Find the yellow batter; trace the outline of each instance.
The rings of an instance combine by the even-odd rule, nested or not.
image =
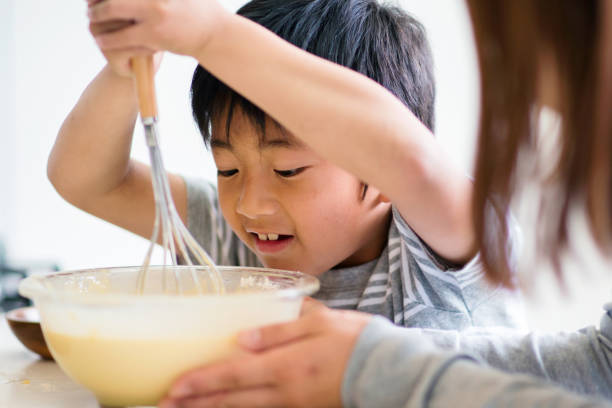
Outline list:
[[[69,376],[93,392],[102,405],[112,406],[156,405],[167,392],[175,379],[186,371],[228,356],[236,347],[236,336],[218,337],[206,337],[195,339],[187,337],[150,340],[145,338],[141,339],[107,338],[99,336],[85,337],[75,337],[47,331],[45,337],[55,359]]]

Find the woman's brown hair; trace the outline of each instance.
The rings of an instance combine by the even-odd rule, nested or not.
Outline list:
[[[514,195],[523,180],[525,160],[535,160],[534,151],[538,137],[542,82],[548,81],[546,66],[553,66],[556,89],[554,107],[561,119],[558,161],[546,181],[555,185],[557,193],[554,197],[544,197],[545,206],[540,207],[540,219],[547,218],[548,223],[542,225],[539,232],[539,250],[560,270],[560,257],[568,247],[568,223],[571,210],[578,206],[585,208],[591,232],[602,251],[612,244],[612,114],[612,43],[608,40],[611,21],[605,24],[607,0],[467,0],[475,35],[482,81],[480,132],[477,152],[474,209],[475,228],[482,258],[490,280],[514,286],[507,250],[509,244],[506,218]]]

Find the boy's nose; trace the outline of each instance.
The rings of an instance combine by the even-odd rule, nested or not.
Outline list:
[[[262,216],[272,215],[275,214],[278,208],[278,203],[274,195],[263,184],[251,182],[247,182],[243,185],[241,193],[236,206],[237,213],[248,218],[253,219]]]

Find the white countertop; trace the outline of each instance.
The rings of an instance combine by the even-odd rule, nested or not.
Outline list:
[[[4,314],[0,314],[0,407],[7,408],[98,408],[99,406],[92,393],[75,383],[63,373],[56,363],[42,360],[35,354],[26,349],[15,337],[9,327]]]

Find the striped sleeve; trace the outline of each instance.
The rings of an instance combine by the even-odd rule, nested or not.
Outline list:
[[[480,254],[476,254],[470,261],[463,265],[453,265],[436,254],[426,244],[407,224],[396,209],[393,210],[394,221],[402,241],[402,250],[404,257],[411,267],[409,276],[402,276],[406,300],[410,300],[410,295],[417,297],[416,307],[420,305],[431,305],[437,310],[454,310],[461,313],[446,316],[446,327],[457,328],[473,326],[488,326],[492,325],[522,328],[526,326],[521,291],[491,284],[486,278],[485,270],[480,259]],[[518,252],[520,248],[520,230],[514,218],[508,215],[507,220],[511,236],[509,249],[509,256],[512,264],[516,265]],[[405,325],[415,323],[405,319]],[[420,318],[424,319],[424,313],[420,312]],[[413,279],[415,284],[409,285]]]
[[[452,285],[458,284],[462,288],[480,279],[484,276],[484,272],[481,266],[479,253],[477,254],[469,261],[463,265],[454,264],[443,258],[434,252],[412,229],[406,222],[397,209],[393,206],[393,219],[397,227],[403,242],[410,253],[422,271]],[[454,272],[452,275],[445,272]]]
[[[410,251],[421,268],[434,274],[438,271],[449,272],[454,272],[453,274],[459,282],[460,286],[463,288],[481,279],[484,275],[479,253],[474,256],[470,261],[462,265],[453,263],[443,258],[430,248],[427,243],[418,236],[407,223],[396,208],[393,206],[393,218],[403,240]],[[511,267],[516,270],[522,247],[522,232],[518,223],[514,216],[509,213],[506,218],[510,238],[507,250]]]

